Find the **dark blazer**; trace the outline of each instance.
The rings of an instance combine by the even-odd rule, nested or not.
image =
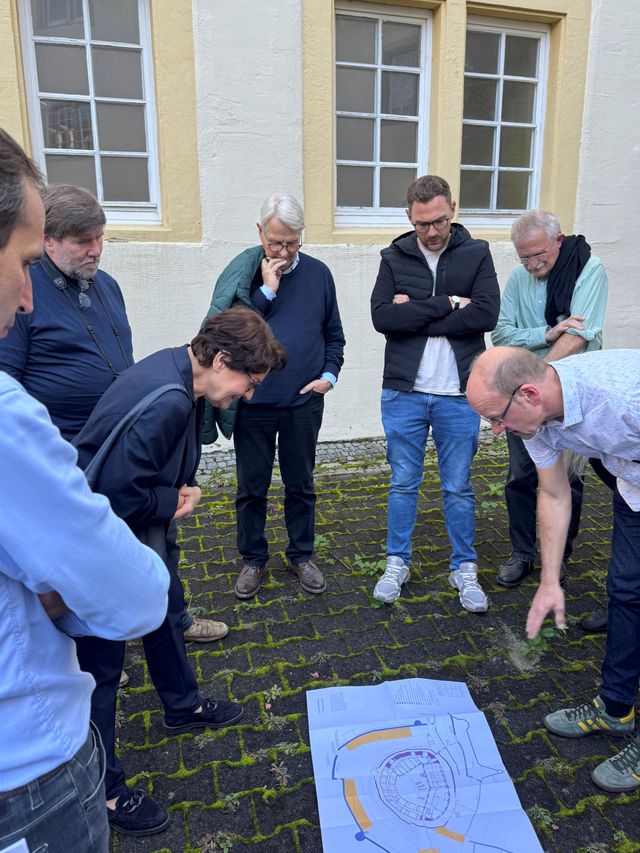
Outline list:
[[[122,518],[135,530],[170,522],[178,506],[178,490],[185,483],[193,485],[201,453],[200,432],[201,406],[197,405],[193,392],[193,378],[190,360],[186,346],[158,351],[122,373],[100,399],[88,421],[74,441],[79,456],[78,464],[84,469],[112,430],[131,409],[153,389],[169,383],[183,384],[188,394],[176,390],[168,392],[153,402],[116,444],[102,465],[94,490],[103,494],[108,498],[115,513]]]

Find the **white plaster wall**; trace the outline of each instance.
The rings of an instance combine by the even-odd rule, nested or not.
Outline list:
[[[584,234],[594,253],[603,260],[609,279],[609,296],[603,343],[607,347],[640,347],[640,259],[636,234],[640,219],[640,3],[624,0],[592,0],[592,19],[581,151],[580,175],[576,214],[575,232]]]
[[[106,246],[103,267],[121,281],[133,326],[137,358],[162,347],[182,344],[194,335],[206,311],[215,278],[230,259],[257,240],[255,225],[262,200],[272,191],[291,192],[303,201],[300,0],[281,0],[277,8],[251,0],[193,0],[203,231],[203,244],[151,244],[112,242]],[[608,269],[611,287],[606,332],[606,346],[635,346],[640,320],[636,294],[637,247],[631,230],[636,225],[640,194],[640,145],[638,130],[640,111],[640,5],[626,0],[593,0],[593,15],[575,231],[583,232]],[[368,300],[378,270],[380,246],[305,245],[305,251],[327,263],[334,275],[347,341],[345,364],[337,388],[328,395],[321,440],[351,439],[382,434],[379,411],[384,340],[371,326]],[[511,243],[492,243],[492,252],[502,287],[515,263]],[[574,223],[562,223],[568,234]]]

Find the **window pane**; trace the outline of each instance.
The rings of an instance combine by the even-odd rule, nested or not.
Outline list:
[[[359,112],[370,113],[375,111],[375,71],[366,69],[344,68],[336,68],[336,106],[339,111]]]
[[[99,146],[101,150],[146,152],[146,141],[144,107],[135,105],[106,103],[96,103]]]
[[[101,157],[104,197],[105,201],[121,201],[142,202],[149,201],[148,174],[147,158],[115,157]]]
[[[90,149],[94,147],[89,103],[83,102],[43,100],[41,104],[41,110],[44,144],[45,148],[82,149]]]
[[[374,171],[372,167],[337,166],[337,205],[345,207],[371,207],[373,203],[373,177]]]
[[[336,57],[337,61],[373,64],[375,61],[376,21],[364,18],[357,18],[338,16],[336,22]]]
[[[382,33],[382,64],[415,67],[420,67],[420,37],[421,31],[419,27],[415,25],[384,22]]]
[[[99,97],[128,98],[143,98],[140,52],[136,50],[132,50],[112,48],[99,48],[93,47],[92,52],[95,94]]]
[[[385,114],[418,116],[418,105],[419,75],[397,72],[382,72],[381,112]]]
[[[530,168],[531,164],[531,156],[533,133],[533,129],[513,127],[503,127],[501,131],[500,156],[499,164],[503,166]]]
[[[373,160],[374,144],[374,134],[375,122],[371,119],[365,119],[337,117],[337,158],[341,160],[364,160],[369,161]]]
[[[71,38],[84,38],[82,0],[31,0],[31,6],[34,36],[43,36]]]
[[[468,30],[466,37],[465,72],[485,73],[494,74],[498,71],[499,44],[500,38],[499,34]]]
[[[505,75],[525,77],[537,77],[537,67],[539,40],[537,39],[514,36],[506,36],[504,71]]]
[[[528,200],[529,182],[530,176],[528,172],[500,172],[498,178],[497,209],[507,209],[524,210],[528,208]]]
[[[81,95],[89,95],[86,56],[86,51],[84,47],[69,46],[57,44],[36,44],[35,49],[39,90],[55,93]]]
[[[505,121],[524,122],[531,123],[533,119],[536,85],[528,83],[513,81],[504,81],[502,112],[502,119]]]
[[[381,145],[380,160],[385,161],[414,163],[417,159],[417,124],[413,122],[382,120],[381,125]]]
[[[489,209],[491,197],[491,184],[492,172],[488,171],[467,171],[463,170],[461,173],[460,204],[461,208],[472,209]]]
[[[81,156],[45,155],[47,179],[50,184],[69,184],[82,187],[97,195],[94,160],[93,156]]]
[[[402,169],[381,168],[380,173],[380,207],[387,207],[406,208],[406,192],[409,185],[416,177],[416,169]]]
[[[497,82],[493,80],[470,78],[466,78],[464,82],[464,118],[489,121],[495,121],[496,103],[496,92]]]
[[[463,130],[462,153],[462,163],[468,165],[493,165],[495,127],[464,125]]]
[[[107,3],[103,0],[90,0],[91,37],[95,40],[114,41],[135,44],[139,43],[139,34],[137,0],[111,0]]]

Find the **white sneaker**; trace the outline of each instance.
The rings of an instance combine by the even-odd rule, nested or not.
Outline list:
[[[389,604],[394,602],[400,596],[402,585],[409,579],[410,573],[409,567],[405,564],[402,558],[397,556],[388,556],[385,570],[382,576],[378,581],[373,592],[373,597],[378,600]]]
[[[488,598],[479,584],[477,578],[477,565],[473,562],[464,562],[455,570],[450,571],[449,578],[449,582],[451,586],[459,590],[459,597],[462,607],[471,612],[483,612],[487,611],[489,604]]]

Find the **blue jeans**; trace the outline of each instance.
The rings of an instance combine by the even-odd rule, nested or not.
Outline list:
[[[477,555],[473,546],[475,531],[475,499],[470,480],[471,463],[477,450],[480,419],[463,396],[448,396],[390,390],[383,390],[381,400],[382,421],[387,441],[387,459],[391,468],[391,478],[388,505],[387,555],[401,556],[408,565],[411,559],[411,540],[415,524],[420,485],[422,480],[425,448],[430,428],[436,448],[443,498],[445,522],[451,547],[450,568],[455,570],[463,561],[476,561]]]
[[[613,494],[613,528],[611,546],[611,554],[606,583],[609,598],[606,652],[602,667],[602,687],[600,692],[602,696],[629,706],[635,705],[640,674],[640,513],[631,510],[616,489]]]
[[[105,759],[99,736],[91,727],[86,742],[71,760],[57,769],[16,790],[0,794],[0,850],[24,837],[31,853],[105,853],[108,849],[109,831],[105,801],[104,777]]]

